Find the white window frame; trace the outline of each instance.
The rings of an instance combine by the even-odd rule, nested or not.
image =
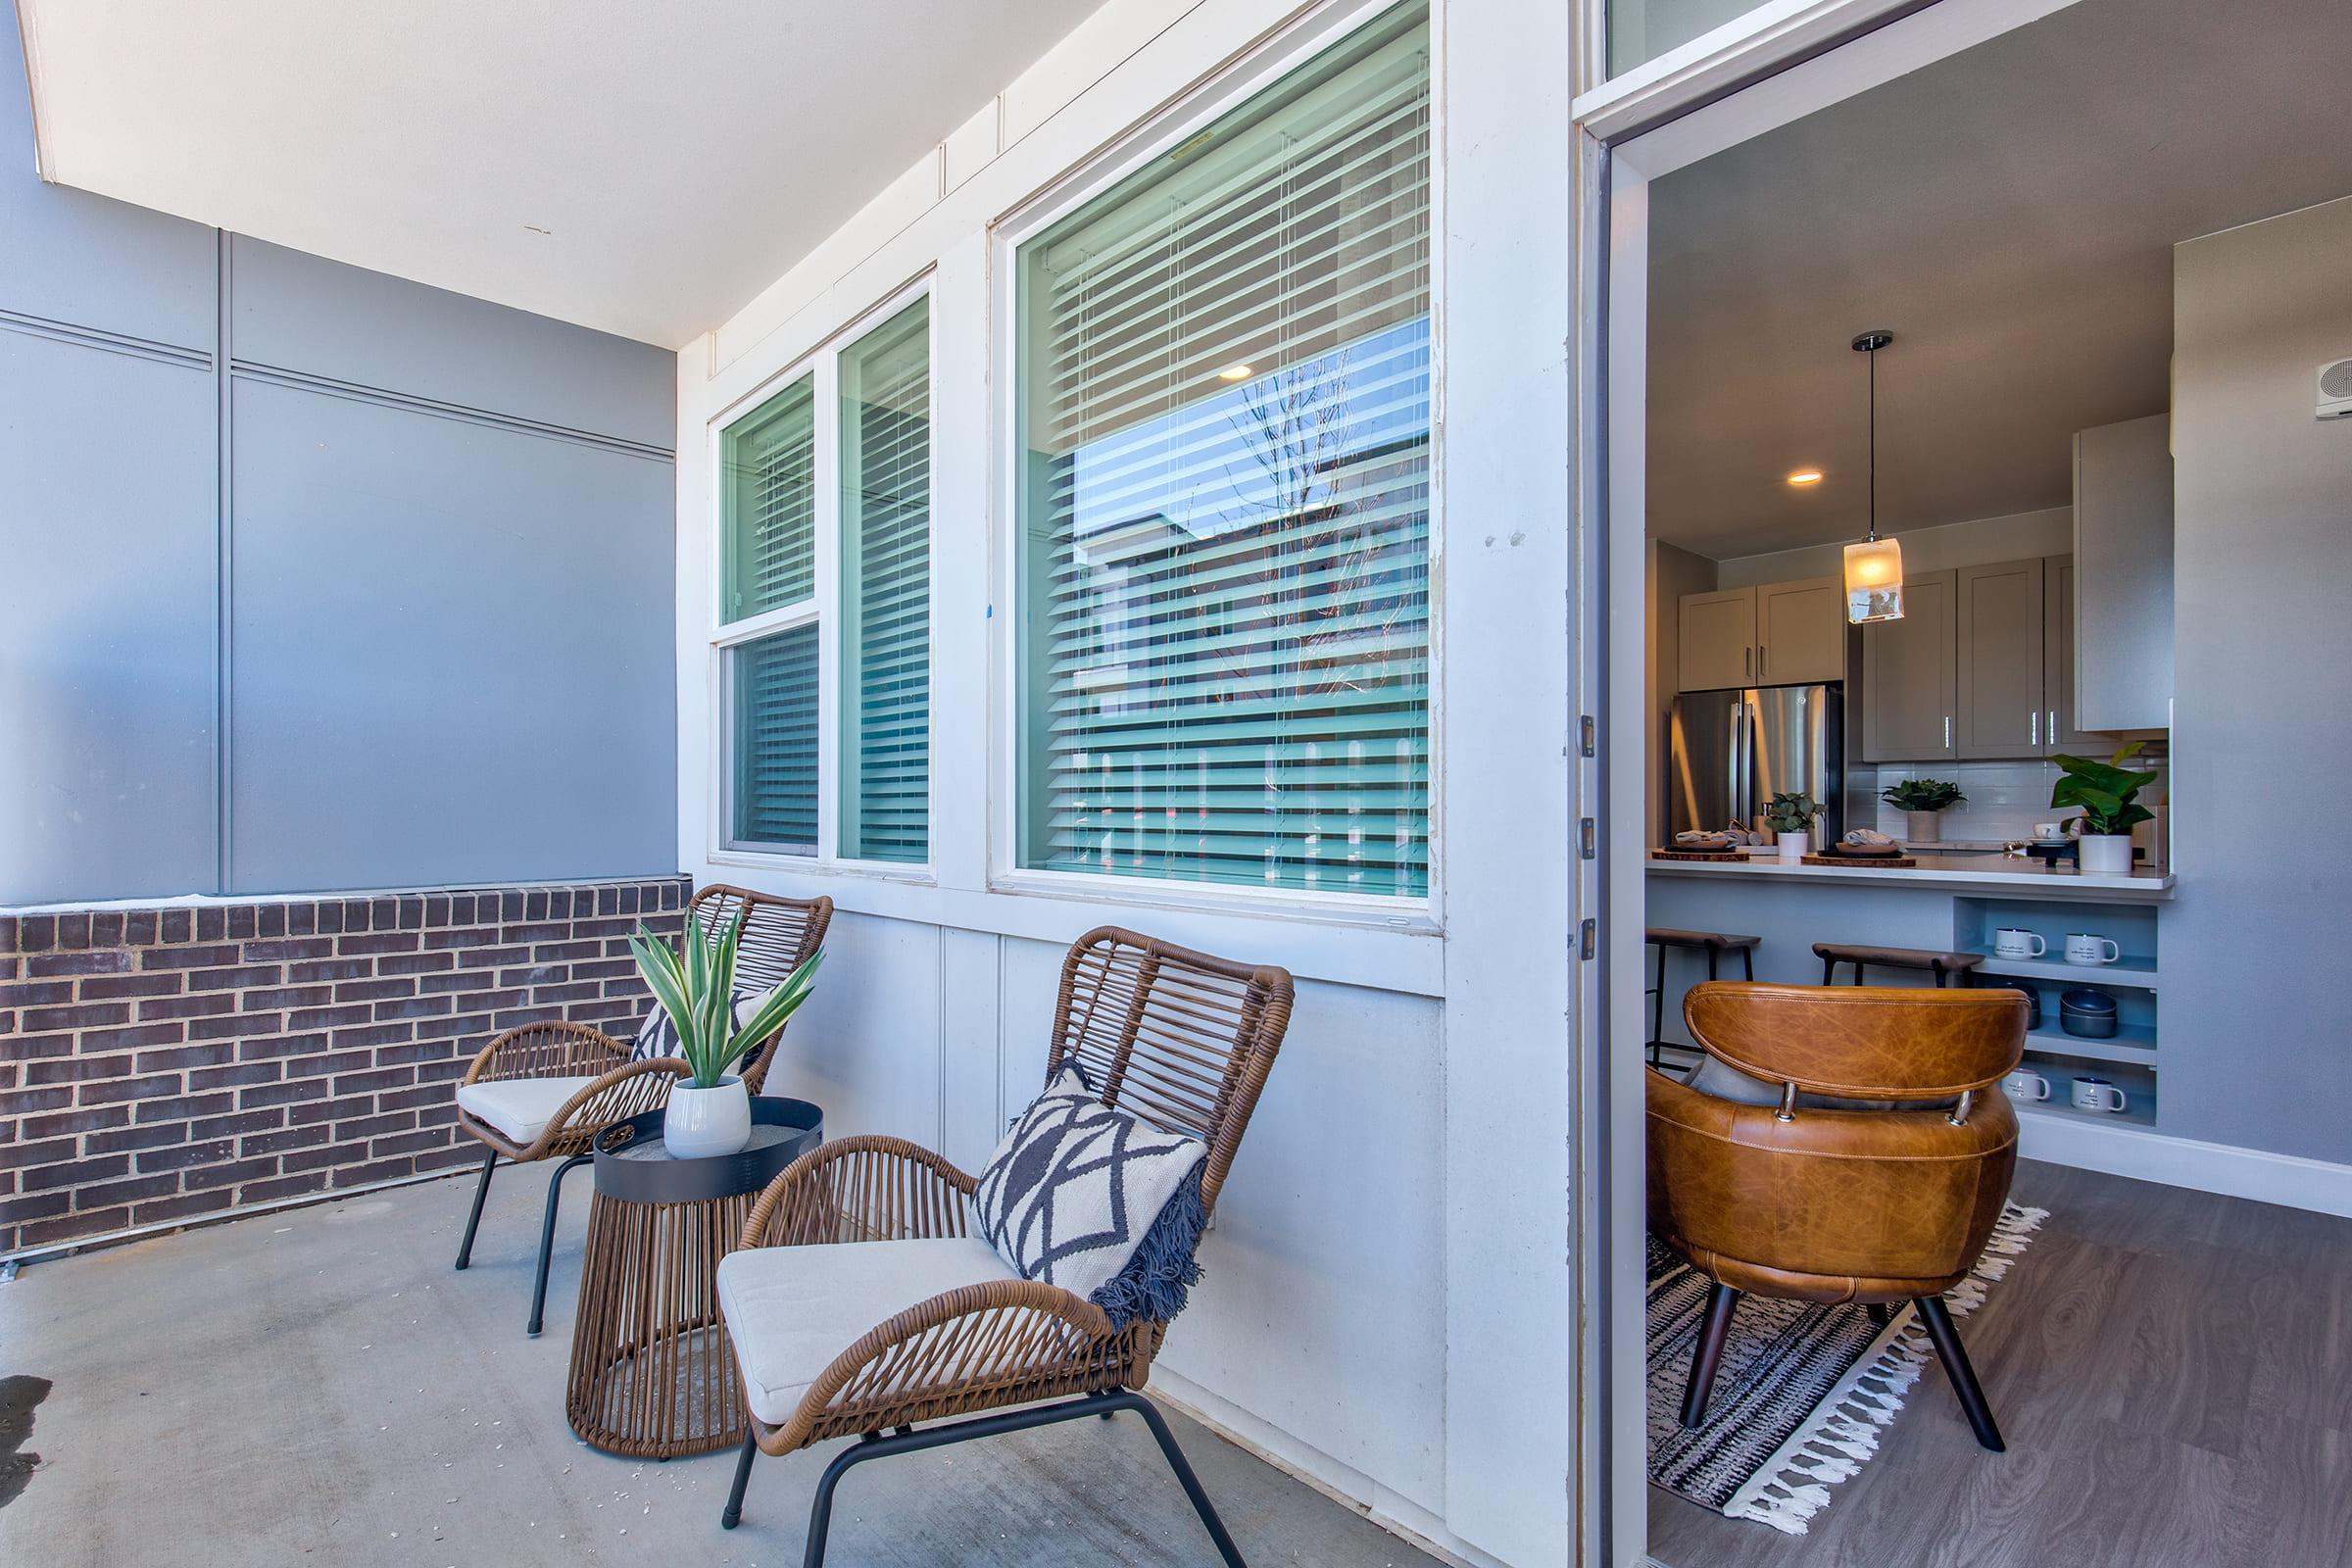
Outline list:
[[[1136,130],[1078,166],[990,225],[993,398],[991,568],[997,604],[1009,612],[995,618],[989,879],[991,892],[1086,899],[1124,906],[1287,915],[1338,924],[1433,934],[1443,931],[1444,801],[1444,556],[1445,209],[1443,0],[1430,0],[1432,151],[1430,180],[1431,388],[1429,568],[1428,889],[1422,897],[1342,893],[1023,867],[1019,864],[1020,778],[1019,499],[1018,247],[1348,35],[1414,0],[1365,0],[1319,12],[1272,37]]]
[[[708,767],[709,808],[706,858],[711,863],[935,885],[938,851],[934,821],[922,863],[862,859],[840,853],[843,689],[850,655],[841,645],[842,555],[840,360],[864,337],[918,301],[926,301],[927,376],[935,376],[941,327],[929,269],[711,415],[705,429],[710,525],[705,564],[710,590],[705,602],[710,711]],[[814,404],[815,534],[811,595],[801,601],[731,621],[725,619],[728,526],[723,466],[725,430],[805,376],[810,378]],[[735,712],[730,650],[809,623],[818,627],[817,842],[812,856],[733,838]],[[929,465],[926,696],[929,713],[936,715],[940,622],[937,464]],[[927,751],[927,802],[935,808],[940,783],[935,722]],[[936,381],[932,380],[932,452],[936,459]]]

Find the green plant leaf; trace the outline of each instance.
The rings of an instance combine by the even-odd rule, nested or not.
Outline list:
[[[638,932],[629,938],[630,947],[640,972],[659,1003],[669,1016],[683,1049],[694,1024],[694,1008],[686,973],[679,956],[641,923]]]

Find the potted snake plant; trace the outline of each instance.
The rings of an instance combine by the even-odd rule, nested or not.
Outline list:
[[[748,1145],[753,1133],[748,1086],[728,1070],[776,1031],[807,999],[823,952],[812,955],[765,997],[738,1005],[734,986],[741,914],[714,934],[698,915],[690,916],[679,950],[671,950],[643,925],[629,941],[639,971],[675,1027],[678,1055],[687,1063],[689,1078],[671,1088],[664,1114],[663,1143],[673,1159],[734,1154]]]

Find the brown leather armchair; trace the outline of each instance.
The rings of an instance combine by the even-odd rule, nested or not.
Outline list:
[[[2004,1445],[1940,1296],[1968,1276],[2002,1212],[2015,1168],[2017,1121],[1998,1084],[2021,1058],[2029,1009],[2020,992],[1705,982],[1688,992],[1683,1012],[1692,1037],[1710,1057],[1776,1090],[1778,1099],[1753,1104],[1701,1092],[1650,1068],[1646,1078],[1649,1230],[1714,1283],[1682,1411],[1685,1426],[1698,1426],[1740,1293],[1826,1302],[1862,1301],[1883,1321],[1893,1302],[1914,1301],[1981,1445],[1998,1452]],[[1871,1109],[1835,1103],[1880,1102]]]

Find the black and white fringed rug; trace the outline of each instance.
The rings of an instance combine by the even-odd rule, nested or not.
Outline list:
[[[1829,1487],[1855,1475],[1878,1448],[1878,1431],[1892,1422],[1933,1350],[1914,1307],[1906,1307],[1882,1331],[1858,1303],[1831,1306],[1742,1296],[1701,1428],[1689,1432],[1680,1425],[1680,1409],[1709,1284],[1654,1239],[1648,1243],[1646,1308],[1648,1474],[1652,1484],[1732,1518],[1756,1520],[1797,1536],[1830,1500]],[[2028,1245],[2048,1211],[2009,1203],[1972,1276],[1944,1297],[1955,1318],[1971,1313]]]

